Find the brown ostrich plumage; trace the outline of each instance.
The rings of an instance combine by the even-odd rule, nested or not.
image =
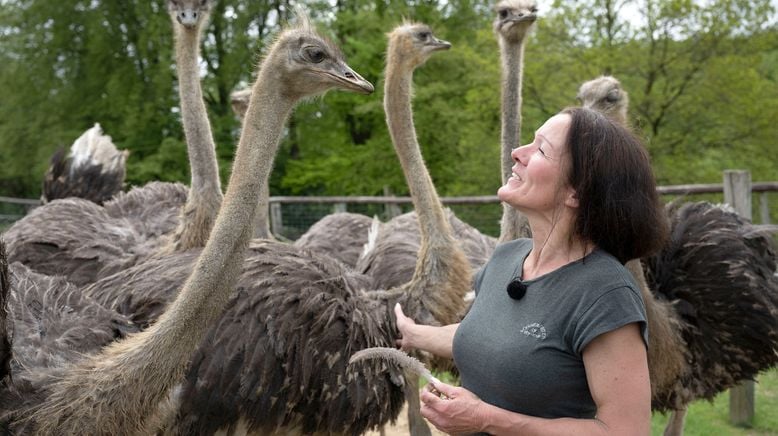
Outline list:
[[[778,279],[776,275],[776,251],[770,236],[760,231],[728,207],[704,202],[691,202],[671,206],[668,210],[672,224],[671,239],[659,254],[643,260],[647,280],[657,298],[670,302],[680,323],[682,339],[687,349],[688,370],[670,390],[656,394],[653,403],[656,410],[680,409],[698,398],[711,399],[717,394],[778,364]]]
[[[183,185],[154,182],[140,188],[135,188],[127,193],[121,193],[102,206],[86,199],[70,198],[56,200],[36,208],[9,228],[4,234],[8,247],[8,258],[10,262],[21,262],[40,274],[48,275],[63,275],[71,282],[80,286],[88,284],[123,267],[144,259],[162,243],[159,236],[174,229],[178,213],[186,198],[186,189]]]
[[[368,241],[369,231],[374,220],[366,215],[346,212],[339,212],[325,216],[315,223],[302,235],[295,241],[294,245],[317,253],[330,255],[345,265],[354,268]]]

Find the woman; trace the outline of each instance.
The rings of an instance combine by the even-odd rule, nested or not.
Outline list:
[[[440,430],[454,434],[487,433],[496,435],[509,434],[650,434],[651,396],[646,354],[647,336],[645,308],[637,285],[622,264],[657,250],[668,235],[648,157],[640,141],[628,130],[591,109],[569,108],[554,116],[537,130],[534,142],[513,150],[513,176],[498,190],[498,197],[527,216],[533,237],[499,245],[489,261],[475,277],[476,300],[461,324],[438,327],[421,325],[404,316],[399,305],[395,308],[401,349],[422,349],[437,355],[453,357],[461,376],[462,388],[439,383],[422,391],[422,414]]]

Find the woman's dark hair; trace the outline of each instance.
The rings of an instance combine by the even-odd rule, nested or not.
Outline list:
[[[578,236],[595,244],[615,257],[622,263],[651,254],[661,248],[667,239],[669,225],[657,192],[655,180],[647,152],[640,139],[627,128],[596,111],[584,108],[567,108],[561,112],[570,115],[571,121],[567,141],[570,159],[569,184],[576,192],[578,203],[575,230]]]

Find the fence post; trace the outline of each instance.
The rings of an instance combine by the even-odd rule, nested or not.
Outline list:
[[[333,208],[333,213],[339,213],[346,212],[347,210],[347,204],[345,203],[334,203]]]
[[[770,224],[770,214],[768,200],[768,192],[760,192],[760,224]]]
[[[283,224],[281,203],[277,202],[270,203],[271,226],[271,230],[274,235],[282,236],[283,232]]]
[[[392,218],[401,215],[402,211],[401,207],[397,204],[393,203],[385,203],[385,212],[387,221]],[[383,193],[384,197],[390,197],[394,196],[390,189],[388,185],[384,185],[383,189]]]
[[[725,170],[723,178],[724,201],[735,209],[738,214],[750,220],[752,216],[751,183],[751,177],[750,172],[741,170]],[[755,406],[755,400],[754,381],[746,380],[739,385],[730,389],[730,396],[729,411],[730,421],[733,425],[750,427],[753,421]]]

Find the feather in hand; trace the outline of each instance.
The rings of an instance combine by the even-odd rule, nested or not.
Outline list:
[[[441,383],[440,380],[433,376],[429,370],[420,361],[400,350],[387,347],[373,347],[361,350],[352,355],[349,361],[349,365],[361,360],[379,358],[395,363],[404,369],[412,371],[417,375],[425,378],[434,385]]]

